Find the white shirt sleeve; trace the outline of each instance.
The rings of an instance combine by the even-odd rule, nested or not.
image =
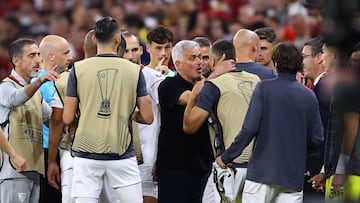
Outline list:
[[[64,107],[64,106],[57,92],[56,91],[52,98],[50,105],[52,108],[58,108],[63,109]]]
[[[10,82],[2,82],[0,86],[0,104],[8,108],[10,108],[22,105],[27,101],[31,98],[27,96],[25,92],[25,88],[23,88],[17,89],[14,84],[13,84]]]
[[[52,114],[52,110],[51,108],[43,98],[42,102],[42,106],[43,118],[44,122],[50,119],[50,118]]]

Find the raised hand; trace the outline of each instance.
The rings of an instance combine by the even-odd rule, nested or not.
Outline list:
[[[236,69],[235,66],[235,61],[233,59],[229,59],[225,60],[225,54],[223,54],[223,55],[219,61],[218,61],[214,67],[214,70],[213,73],[207,78],[210,79],[214,78],[228,72],[233,71]]]
[[[43,83],[49,81],[55,81],[60,78],[60,74],[57,72],[58,67],[56,64],[52,69],[47,72],[48,73],[43,76],[39,78],[40,82]]]
[[[197,96],[198,96],[203,86],[204,86],[205,78],[201,78],[201,80],[197,81],[192,90],[192,95]]]
[[[163,64],[165,60],[165,57],[163,57],[159,62],[155,68],[155,70],[159,71],[160,72],[164,75],[166,75],[169,71],[169,70],[168,66]]]
[[[305,78],[305,77],[303,73],[299,72],[297,72],[296,76],[296,80],[300,83],[304,85],[305,85],[305,81],[306,83]]]

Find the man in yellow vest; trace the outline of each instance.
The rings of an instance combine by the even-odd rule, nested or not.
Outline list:
[[[39,202],[40,180],[40,176],[44,174],[44,155],[43,144],[42,123],[50,117],[51,113],[51,109],[42,98],[38,90],[41,85],[48,81],[53,81],[59,78],[59,74],[55,71],[56,67],[51,68],[48,73],[31,83],[31,79],[37,77],[39,73],[41,60],[38,46],[33,39],[18,39],[11,43],[9,50],[9,57],[14,67],[10,75],[1,82],[0,87],[0,119],[1,127],[10,143],[14,147],[15,151],[26,159],[25,173],[17,173],[7,154],[1,153],[0,155],[2,159],[1,163],[0,178],[0,202]]]
[[[39,72],[39,77],[47,73],[52,67],[56,66],[58,73],[64,72],[66,70],[73,59],[70,53],[70,46],[66,39],[60,36],[56,35],[46,35],[41,41],[39,45],[40,54],[42,58],[43,63],[42,68]],[[48,173],[46,172],[45,177],[40,179],[40,203],[46,202],[44,203],[50,202],[54,203],[61,202],[61,191],[50,186],[47,180]],[[39,89],[45,101],[50,105],[53,96],[56,92],[54,82],[50,81],[43,84]],[[45,169],[46,170],[48,169],[48,156],[49,134],[49,129],[47,125],[43,125],[43,143],[44,147]]]
[[[75,121],[75,113],[79,110],[80,115],[77,128],[71,150],[72,155],[74,156],[73,167],[74,172],[72,190],[72,195],[76,202],[98,202],[102,185],[105,177],[109,179],[109,184],[115,191],[121,202],[138,203],[142,202],[141,180],[133,147],[133,141],[129,124],[129,118],[141,123],[148,124],[152,123],[153,117],[150,98],[147,93],[143,75],[139,66],[119,57],[117,51],[121,38],[119,26],[113,18],[105,17],[96,22],[94,32],[97,43],[97,55],[75,63],[70,73],[64,105],[63,121],[67,126]],[[133,111],[137,105],[139,111]]]
[[[73,158],[70,153],[71,146],[75,129],[75,126],[70,127],[64,126],[62,117],[64,105],[63,103],[65,98],[67,86],[68,78],[70,71],[69,69],[61,73],[61,78],[55,82],[56,92],[53,97],[50,105],[52,108],[52,114],[49,126],[50,130],[49,141],[49,155],[47,160],[49,165],[48,170],[48,181],[51,186],[58,189],[61,182],[62,203],[70,203],[74,202],[74,198],[71,197],[73,170]],[[93,39],[94,34],[94,30],[91,30],[85,35],[83,49],[85,58],[87,58],[95,56],[97,47],[96,43]],[[103,191],[100,196],[99,203],[111,202],[116,202],[116,196],[113,192],[113,189],[108,186],[108,182],[105,181],[103,185]],[[60,169],[56,160],[58,149],[59,147],[60,161]]]
[[[250,99],[256,85],[261,79],[256,75],[237,69],[229,73],[226,73],[214,79],[208,80],[202,89],[195,87],[200,87],[204,84],[204,80],[194,87],[191,97],[184,114],[184,129],[185,133],[190,134],[197,130],[206,120],[212,111],[216,116],[216,120],[215,124],[217,129],[216,144],[215,148],[218,154],[228,148],[241,128],[248,108]],[[236,169],[235,183],[232,189],[234,193],[228,196],[223,194],[214,187],[214,194],[212,202],[233,202],[238,195],[241,199],[242,190],[246,173],[247,163],[250,157],[252,148],[252,144],[250,144],[245,151],[231,163]],[[236,55],[235,48],[231,42],[226,40],[219,40],[212,45],[210,56],[210,66],[213,72],[218,72],[213,68],[224,54],[226,59],[232,59],[235,61]]]

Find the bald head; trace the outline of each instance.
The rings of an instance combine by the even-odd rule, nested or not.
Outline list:
[[[86,35],[84,40],[83,49],[83,50],[85,54],[85,58],[88,58],[96,55],[97,51],[97,46],[95,41],[94,40],[94,30],[90,30]]]
[[[252,61],[250,62],[255,62],[256,57],[258,56],[259,46],[260,39],[256,33],[250,30],[246,29],[240,29],[234,36],[233,40],[233,44],[235,48],[237,57],[237,62],[247,62]]]
[[[43,58],[47,58],[45,57],[51,52],[56,52],[62,46],[69,46],[67,40],[64,38],[60,36],[56,35],[46,35],[41,41],[39,46],[40,52]]]
[[[56,35],[46,35],[41,41],[39,46],[40,52],[41,55],[43,59],[44,69],[48,71],[56,65],[57,66],[56,70],[59,72],[62,72],[67,69],[72,59],[72,57],[70,54],[70,48],[69,44],[66,39],[60,36]]]

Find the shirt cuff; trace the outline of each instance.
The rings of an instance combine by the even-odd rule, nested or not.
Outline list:
[[[324,165],[322,165],[322,167],[320,171],[320,173],[325,173]]]
[[[226,154],[227,151],[226,151],[222,154],[221,155],[221,159],[225,165],[226,164],[227,164],[232,161],[229,156],[227,152]]]
[[[340,154],[336,169],[336,174],[344,174],[346,173],[346,169],[349,161],[350,160],[350,156],[345,154]]]

